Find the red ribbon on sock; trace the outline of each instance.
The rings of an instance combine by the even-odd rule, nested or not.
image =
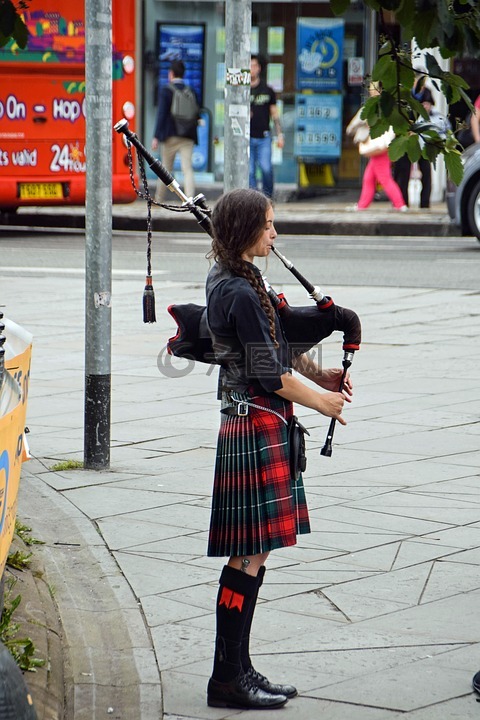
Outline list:
[[[219,602],[219,606],[225,605],[227,609],[231,610],[236,609],[240,612],[242,612],[243,605],[244,599],[244,595],[237,593],[226,587],[223,587]]]

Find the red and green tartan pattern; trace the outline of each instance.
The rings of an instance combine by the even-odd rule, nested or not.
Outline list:
[[[266,411],[250,407],[246,417],[222,415],[218,438],[208,550],[208,556],[238,556],[253,555],[296,544],[296,535],[311,532],[302,477],[295,482],[290,476],[287,426],[278,416]],[[258,405],[274,409],[288,420],[294,412],[292,404],[275,395],[252,397],[238,395]]]

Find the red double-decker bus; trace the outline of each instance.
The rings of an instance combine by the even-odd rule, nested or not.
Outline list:
[[[23,205],[83,205],[85,201],[85,5],[84,0],[32,0],[22,17],[29,31],[28,47],[20,49],[13,40],[0,50],[0,211],[14,210]],[[133,127],[135,112],[135,0],[113,0],[113,118],[126,117]],[[112,131],[113,155],[113,202],[132,202],[135,198],[129,176],[126,148],[122,138]]]

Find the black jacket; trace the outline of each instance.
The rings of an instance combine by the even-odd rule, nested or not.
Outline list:
[[[281,375],[290,371],[288,346],[277,313],[275,317],[276,337],[280,347],[275,348],[271,339],[268,319],[257,294],[245,278],[238,277],[217,263],[209,272],[206,285],[208,325],[216,358],[221,365],[220,378],[220,390],[227,389],[243,392],[252,386],[256,393],[270,393],[282,387]],[[260,276],[260,272],[256,266],[251,265],[255,273]]]

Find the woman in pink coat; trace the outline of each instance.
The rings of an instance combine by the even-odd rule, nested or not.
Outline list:
[[[382,186],[386,194],[391,201],[395,209],[404,212],[408,210],[401,191],[392,175],[392,166],[388,154],[388,147],[395,136],[392,127],[381,136],[374,139],[370,138],[368,131],[368,123],[360,118],[361,110],[359,110],[346,129],[347,135],[353,135],[358,144],[360,155],[369,159],[363,176],[361,193],[358,203],[354,206],[354,210],[364,210],[368,208],[374,199],[377,183]],[[372,83],[369,88],[370,95],[380,94],[379,86]]]

